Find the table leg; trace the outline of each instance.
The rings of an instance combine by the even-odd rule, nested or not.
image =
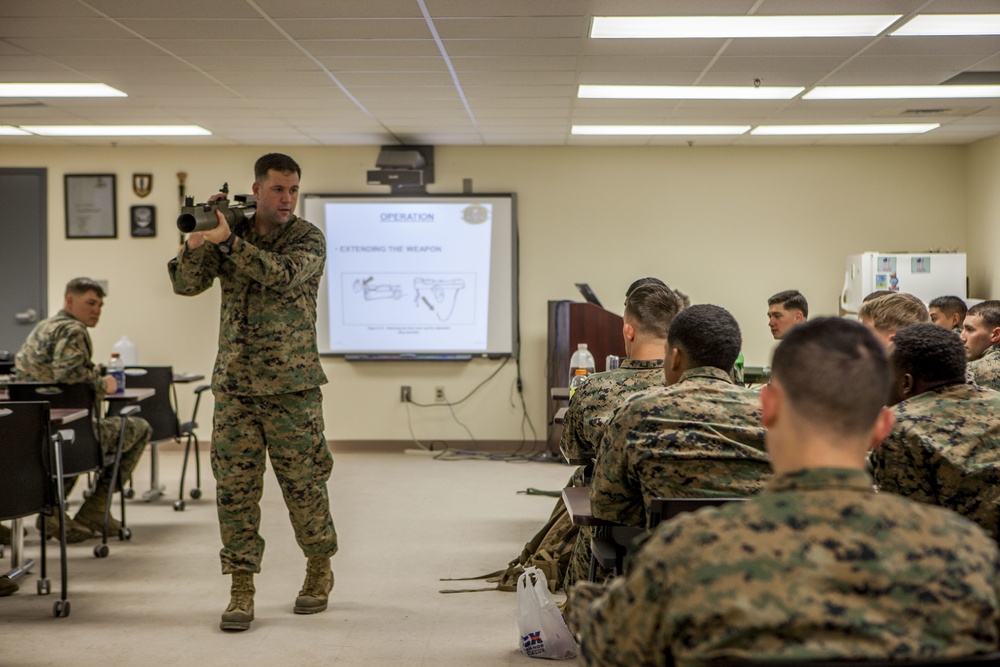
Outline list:
[[[11,532],[11,569],[5,574],[9,579],[13,580],[29,572],[34,565],[34,560],[24,558],[24,549],[23,518],[17,518],[12,521]]]
[[[157,441],[150,443],[150,468],[151,474],[150,489],[143,494],[143,501],[150,502],[164,495],[165,491],[165,487],[159,483],[158,446]]]

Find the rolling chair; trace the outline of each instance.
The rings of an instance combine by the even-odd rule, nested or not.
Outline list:
[[[8,384],[9,397],[14,401],[47,401],[51,408],[87,409],[91,417],[73,422],[74,441],[64,458],[63,478],[89,472],[98,473],[110,467],[112,484],[105,509],[102,534],[102,543],[94,547],[94,556],[104,558],[109,554],[108,539],[108,529],[113,494],[119,475],[119,469],[128,417],[141,411],[138,405],[130,405],[121,410],[122,424],[118,439],[117,447],[114,452],[106,453],[101,444],[95,415],[100,419],[100,412],[97,407],[96,392],[91,385],[82,383],[74,384],[37,382],[21,382]],[[125,497],[122,493],[120,497],[121,527],[118,539],[125,541],[131,539],[131,531],[126,525]]]
[[[61,559],[61,593],[53,608],[54,617],[65,617],[69,615],[71,606],[67,596],[67,569],[65,519],[65,500],[62,483],[63,442],[71,442],[73,432],[67,431],[50,434],[50,408],[46,402],[5,402],[0,407],[0,520],[17,519],[43,512],[57,511],[59,515],[59,544]],[[47,595],[50,591],[50,583],[47,577],[47,561],[45,523],[43,522],[40,548],[41,572],[37,585],[38,595]],[[31,568],[29,563],[7,573],[12,579]],[[23,540],[19,525],[13,540]]]
[[[211,385],[202,385],[195,389],[196,398],[191,421],[180,423],[177,411],[177,397],[172,366],[134,366],[125,368],[127,387],[152,388],[157,392],[143,403],[143,416],[151,425],[153,432],[150,442],[151,488],[144,496],[144,500],[151,501],[163,495],[165,489],[159,483],[158,443],[162,441],[171,440],[178,442],[185,441],[185,451],[180,483],[179,499],[172,505],[177,512],[185,510],[184,489],[188,459],[193,448],[195,454],[196,484],[190,491],[190,498],[195,499],[201,498],[201,480],[198,441],[195,431],[197,427],[197,414],[202,392],[209,389]]]

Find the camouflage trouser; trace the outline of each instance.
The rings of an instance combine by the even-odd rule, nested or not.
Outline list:
[[[127,420],[119,475],[119,479],[127,479],[137,464],[149,441],[152,434],[152,429],[148,422],[140,417],[131,417]],[[121,430],[122,417],[103,417],[100,422],[100,441],[104,451],[110,453],[116,451]],[[110,480],[111,468],[102,472],[102,479]]]
[[[295,393],[266,396],[239,396],[216,392],[211,457],[212,468],[217,482],[217,506],[223,547],[220,553],[223,574],[239,570],[259,572],[265,543],[259,532],[261,500],[266,462],[265,455],[269,456],[281,488],[298,544],[306,556],[332,556],[337,550],[337,537],[331,516],[326,482],[332,471],[333,459],[323,434],[322,397],[320,389],[316,388]]]

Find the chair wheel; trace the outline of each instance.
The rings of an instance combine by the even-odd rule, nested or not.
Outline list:
[[[173,503],[173,507],[175,511],[184,511],[185,507],[185,501],[181,500],[178,500]]]
[[[201,497],[202,493],[200,489],[198,488],[194,488],[190,490],[190,497],[193,499],[198,499]]]
[[[132,535],[130,528],[126,527],[122,527],[119,531],[119,537],[120,541],[127,541],[131,539]]]
[[[133,488],[129,488],[125,490],[124,489],[123,493],[126,499],[130,499],[134,498],[135,494],[135,490]]]
[[[46,595],[50,593],[50,583],[48,579],[39,579],[37,582],[37,589],[38,595]]]
[[[109,547],[105,544],[99,544],[94,547],[94,553],[95,557],[99,558],[103,558],[107,557],[109,553]]]
[[[64,618],[69,616],[70,612],[70,602],[67,600],[59,600],[54,603],[53,612],[54,616]]]

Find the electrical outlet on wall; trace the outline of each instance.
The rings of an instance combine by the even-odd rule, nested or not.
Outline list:
[[[443,386],[435,387],[435,402],[446,402],[445,394],[445,390]]]
[[[400,401],[406,403],[411,401],[411,386],[401,386],[400,393]]]

